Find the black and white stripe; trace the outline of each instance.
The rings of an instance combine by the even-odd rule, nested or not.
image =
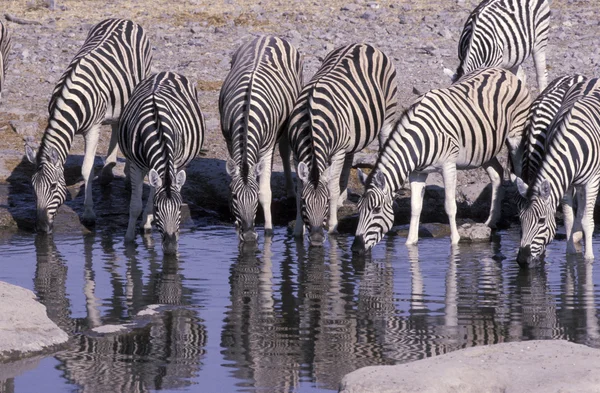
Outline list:
[[[302,62],[298,51],[286,41],[271,35],[257,38],[241,46],[233,56],[231,69],[224,82],[219,96],[219,107],[222,133],[226,141],[230,157],[227,162],[227,172],[231,176],[230,191],[230,206],[236,222],[240,240],[256,240],[254,224],[259,200],[264,211],[266,235],[272,233],[271,200],[271,190],[270,183],[272,164],[276,142],[280,140],[279,146],[286,177],[286,186],[289,194],[293,195],[293,186],[291,174],[289,142],[285,131],[290,113],[302,86]]]
[[[545,51],[548,39],[550,11],[547,0],[484,0],[471,13],[465,24],[459,41],[458,54],[460,64],[453,78],[454,82],[474,70],[490,67],[500,67],[511,70],[524,81],[524,74],[520,66],[529,56],[533,56],[539,91],[545,89],[547,82],[546,59]]]
[[[0,21],[0,98],[4,86],[4,82],[6,74],[8,67],[8,58],[11,47],[11,36],[6,26]]]
[[[374,47],[366,44],[352,44],[336,49],[327,56],[319,70],[302,91],[296,103],[290,119],[289,136],[298,175],[297,212],[295,235],[302,236],[305,226],[309,226],[311,245],[323,244],[323,225],[328,216],[328,230],[335,233],[337,226],[337,209],[345,197],[347,184],[354,153],[363,149],[379,136],[381,147],[396,120],[397,102],[397,85],[395,68],[390,58]]]
[[[144,228],[150,230],[153,219],[162,236],[163,251],[169,254],[176,253],[180,220],[180,208],[182,203],[181,190],[186,178],[184,167],[199,153],[203,143],[205,124],[197,99],[197,92],[195,87],[186,77],[170,72],[162,72],[147,78],[136,87],[123,111],[118,139],[121,150],[130,163],[131,197],[129,221],[125,241],[134,241],[136,222],[142,210],[142,194],[144,177],[148,173],[151,190],[144,214]]]
[[[520,249],[517,258],[518,263],[523,266],[536,261],[544,253],[546,245],[552,240],[556,232],[556,221],[555,214],[559,203],[562,203],[567,237],[567,253],[576,253],[574,224],[582,225],[585,247],[584,258],[593,259],[592,235],[594,228],[593,212],[600,182],[600,79],[593,79],[575,84],[566,94],[562,106],[551,125],[548,133],[545,152],[535,178],[529,187],[522,181],[517,181],[520,193],[527,198],[526,208],[520,213],[522,233]],[[577,217],[574,217],[573,208],[574,191],[578,202]]]
[[[108,19],[94,26],[90,31],[82,47],[72,61],[54,89],[49,105],[49,119],[37,155],[28,145],[26,149],[28,159],[36,165],[36,171],[32,178],[33,187],[35,191],[37,207],[37,227],[39,231],[49,232],[58,207],[65,201],[66,191],[63,169],[75,135],[80,133],[85,139],[85,151],[82,170],[85,186],[85,195],[83,219],[89,222],[95,221],[91,184],[94,160],[99,137],[100,127],[103,122],[112,124],[112,131],[107,158],[102,173],[102,182],[109,182],[112,178],[112,169],[116,163],[118,128],[118,120],[122,110],[135,86],[149,74],[152,59],[150,44],[143,29],[138,25],[128,20],[116,19]]]
[[[411,184],[411,219],[407,244],[415,244],[418,239],[418,229],[426,179],[429,172],[441,172],[444,179],[445,189],[445,208],[449,217],[452,243],[457,244],[459,237],[456,222],[456,170],[484,166],[492,182],[492,201],[490,215],[486,224],[493,227],[499,217],[501,197],[499,193],[504,170],[496,157],[505,143],[508,148],[514,166],[520,174],[522,147],[522,137],[530,102],[530,96],[523,82],[504,69],[493,68],[474,72],[448,88],[433,90],[423,95],[403,115],[392,132],[368,179],[359,171],[361,179],[365,185],[365,192],[359,202],[359,221],[353,249],[357,251],[368,250],[378,243],[393,224],[394,216],[392,208],[394,197],[408,177]]]

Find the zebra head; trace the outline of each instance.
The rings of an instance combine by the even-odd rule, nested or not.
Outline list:
[[[154,189],[154,216],[155,224],[162,236],[162,246],[164,254],[175,254],[177,250],[178,246],[179,227],[181,218],[181,208],[182,202],[181,189],[186,179],[186,174],[184,170],[179,171],[175,176],[170,176],[176,180],[173,182],[164,182],[160,175],[155,169],[151,169],[149,173],[149,183]]]
[[[34,191],[36,202],[36,231],[44,233],[51,233],[54,219],[58,209],[62,205],[66,199],[67,191],[63,166],[56,148],[52,147],[47,150],[42,151],[38,160],[36,154],[30,146],[26,146],[26,155],[29,161],[36,166],[36,170],[32,177],[32,184]]]
[[[258,236],[255,230],[254,223],[258,208],[259,192],[259,188],[258,177],[263,170],[264,164],[262,160],[250,170],[246,176],[241,173],[239,167],[233,159],[229,158],[226,165],[226,170],[231,178],[230,187],[230,208],[235,220],[235,224],[238,232],[239,240],[243,242],[248,241],[252,242],[257,240]]]
[[[517,186],[522,197],[526,197],[529,191],[530,196],[524,208],[520,210],[521,230],[521,239],[520,246],[517,257],[517,262],[521,267],[525,267],[532,263],[536,263],[543,254],[548,243],[554,238],[556,231],[555,209],[550,198],[551,191],[549,181],[544,179],[530,191],[524,182],[517,178]]]
[[[386,183],[385,175],[380,171],[374,172],[369,183],[366,175],[360,169],[358,171],[359,179],[365,187],[365,192],[358,202],[359,220],[355,238],[352,246],[352,250],[359,253],[363,253],[369,250],[380,241],[383,237],[391,228],[394,222],[393,201],[393,196],[392,191]]]
[[[301,204],[301,214],[304,225],[308,227],[309,231],[309,238],[311,246],[322,246],[324,242],[324,224],[329,212],[329,200],[330,198],[328,185],[330,168],[325,169],[320,175],[317,183],[310,180],[310,171],[306,163],[300,162],[297,169],[298,178],[302,181]]]

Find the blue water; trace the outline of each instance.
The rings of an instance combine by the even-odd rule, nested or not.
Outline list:
[[[32,289],[47,308],[49,317],[73,337],[70,348],[41,360],[36,367],[0,384],[6,391],[33,392],[73,392],[189,391],[218,392],[314,392],[335,391],[344,374],[364,366],[407,362],[471,346],[532,339],[564,339],[600,348],[599,295],[600,272],[579,255],[566,257],[564,240],[551,243],[544,264],[528,270],[519,269],[515,262],[518,231],[503,231],[494,242],[451,247],[448,239],[421,239],[417,247],[405,247],[403,237],[386,237],[366,259],[351,255],[351,237],[331,238],[323,248],[309,248],[307,242],[297,242],[280,227],[272,240],[266,242],[261,238],[257,247],[238,248],[237,237],[231,227],[215,227],[182,231],[178,258],[163,259],[158,235],[138,239],[136,247],[124,247],[122,232],[48,238],[19,234],[0,240],[0,280]],[[109,324],[130,324],[124,333],[103,335],[91,332],[92,328]],[[159,303],[159,313],[151,317],[139,316],[139,312]]]

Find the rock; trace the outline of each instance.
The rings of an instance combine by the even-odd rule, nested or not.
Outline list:
[[[340,383],[340,393],[414,393],[419,392],[442,393],[459,392],[463,393],[498,392],[515,393],[519,392],[538,393],[548,393],[569,392],[588,393],[597,392],[600,385],[600,374],[594,371],[600,369],[600,350],[582,345],[560,340],[539,340],[533,341],[515,342],[473,347],[426,359],[394,366],[377,366],[365,367],[346,375]]]
[[[354,155],[353,162],[353,168],[373,168],[376,162],[378,156],[377,153],[359,152]]]
[[[375,13],[368,11],[364,13],[360,16],[361,19],[368,20],[373,20],[377,19],[377,15]]]
[[[359,5],[355,4],[348,4],[342,7],[341,6],[341,11],[348,11],[353,12],[359,10],[361,7]]]
[[[460,242],[482,242],[489,241],[491,237],[491,229],[487,225],[480,223],[466,223],[458,227],[458,231],[460,236]]]
[[[46,314],[46,307],[35,300],[36,296],[32,291],[0,281],[0,297],[1,301],[0,324],[0,360],[4,361],[21,358],[43,353],[48,353],[57,349],[68,340],[68,335],[49,319]]]
[[[450,237],[450,229],[449,224],[437,223],[423,223],[419,225],[418,236],[420,238],[435,238]],[[395,234],[401,237],[407,237],[409,229],[409,224],[397,226],[392,228],[390,232]]]

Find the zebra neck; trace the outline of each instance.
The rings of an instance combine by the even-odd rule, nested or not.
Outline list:
[[[50,154],[51,149],[54,148],[58,152],[59,164],[64,165],[72,144],[75,134],[74,130],[69,127],[59,128],[57,127],[60,123],[50,118],[48,126],[44,132],[38,152],[38,162],[46,162]]]
[[[559,203],[565,194],[568,187],[572,182],[572,173],[569,168],[565,167],[568,165],[562,165],[566,168],[561,168],[559,164],[549,172],[546,167],[542,166],[538,172],[538,174],[534,184],[533,190],[530,189],[530,193],[536,192],[539,193],[542,181],[547,180],[550,186],[550,200],[551,206],[555,209],[557,208]]]
[[[380,155],[376,163],[374,171],[382,171],[386,178],[387,183],[392,193],[398,192],[408,178],[411,172],[422,166],[422,153],[413,148],[417,146],[422,146],[423,142],[410,137],[405,130],[395,130],[389,138],[382,153]],[[400,129],[400,124],[397,129]]]

